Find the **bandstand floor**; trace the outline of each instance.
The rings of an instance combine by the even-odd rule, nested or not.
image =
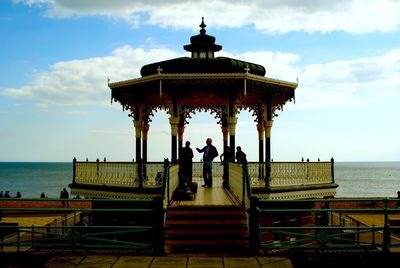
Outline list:
[[[171,206],[214,206],[223,206],[240,205],[239,200],[233,196],[233,194],[222,186],[222,178],[218,177],[219,178],[213,178],[213,187],[207,188],[201,187],[204,183],[202,178],[195,177],[192,182],[197,182],[198,186],[198,190],[196,195],[194,196],[194,200],[176,201],[171,202]]]

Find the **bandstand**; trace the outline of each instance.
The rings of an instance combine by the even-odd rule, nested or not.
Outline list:
[[[217,245],[247,245],[254,250],[259,242],[253,240],[256,235],[251,226],[261,221],[250,212],[257,213],[257,199],[285,200],[334,197],[337,186],[334,180],[334,160],[313,162],[306,161],[292,163],[271,161],[271,130],[276,113],[288,102],[293,101],[298,84],[266,77],[266,70],[262,65],[226,57],[214,57],[215,52],[221,51],[222,46],[215,44],[215,37],[206,34],[206,26],[202,20],[199,34],[190,37],[190,44],[184,46],[185,50],[191,53],[191,57],[183,57],[148,64],[141,68],[141,78],[109,83],[112,101],[120,103],[124,110],[128,110],[135,129],[136,151],[133,162],[110,162],[97,160],[93,162],[74,160],[73,182],[70,186],[72,194],[89,198],[154,199],[166,210],[166,222],[160,225],[165,227],[165,238],[162,243],[176,245],[182,243],[203,246],[212,240]],[[213,163],[213,175],[220,183],[213,188],[205,189],[200,188],[198,193],[187,200],[177,200],[174,194],[179,187],[179,157],[183,144],[185,129],[193,114],[204,111],[213,114],[221,128],[223,143],[217,147],[232,148],[229,153],[224,150],[225,164]],[[258,162],[249,162],[246,167],[234,163],[236,126],[238,119],[237,114],[244,109],[249,110],[253,115],[258,137],[248,137],[258,139]],[[151,129],[151,117],[159,110],[167,110],[171,132],[171,156],[163,156],[165,162],[148,162],[147,157],[148,133]],[[193,179],[201,180],[201,162],[193,163]],[[214,218],[209,230],[203,227]],[[193,224],[192,228],[182,227],[182,223]],[[222,216],[228,217],[223,223],[217,218]],[[287,216],[281,216],[280,221],[284,222]],[[214,237],[218,234],[223,236],[219,240]],[[248,244],[248,236],[253,237]],[[203,219],[206,223],[199,225]]]

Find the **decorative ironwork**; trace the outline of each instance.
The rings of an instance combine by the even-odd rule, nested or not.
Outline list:
[[[189,119],[191,119],[192,117],[191,113],[192,114],[196,114],[196,112],[210,112],[211,115],[214,115],[214,118],[218,120],[217,123],[218,124],[222,125],[223,118],[223,114],[226,113],[226,107],[224,106],[210,107],[197,107],[181,106],[180,109],[181,109],[181,113],[180,113],[183,120],[183,125],[189,124]]]
[[[139,177],[138,170],[139,164],[132,162],[76,162],[75,180],[75,184],[101,185],[106,186],[135,187],[139,187]],[[160,175],[163,171],[163,163],[149,163],[145,164],[146,176],[143,181],[143,186],[148,187],[161,186],[161,182]]]
[[[160,162],[161,163],[146,163],[145,165],[146,175],[144,179],[143,183],[145,187],[156,186],[161,186],[162,182],[162,175],[164,168],[164,163]]]
[[[148,106],[148,112],[146,118],[147,118],[147,122],[145,123],[149,123],[152,122],[152,118],[156,112],[164,110],[167,114],[169,113],[168,108],[166,105],[152,105]]]
[[[333,182],[331,162],[271,162],[271,176],[270,185],[271,187],[288,186],[305,185],[320,184],[331,183]],[[266,185],[262,175],[259,173],[265,170],[265,163],[248,163],[249,174],[251,179],[251,187],[262,187]]]
[[[251,113],[252,117],[255,117],[254,122],[258,123],[261,122],[262,118],[262,113],[263,113],[262,109],[259,104],[253,104],[251,105],[239,105],[237,111],[239,114],[242,110],[246,110]]]
[[[198,177],[202,178],[203,176],[203,163],[201,162],[193,162],[193,171],[192,176],[194,177]],[[217,162],[213,162],[212,165],[212,169],[213,177],[223,177],[223,165],[220,164],[222,163]]]

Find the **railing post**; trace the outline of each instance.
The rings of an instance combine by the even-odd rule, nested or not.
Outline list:
[[[165,192],[165,188],[166,188],[167,194],[166,196],[167,200],[167,204],[171,203],[170,202],[170,189],[169,184],[170,186],[169,171],[170,163],[167,157],[166,159],[165,157],[164,162],[164,175],[163,186],[164,192],[162,193],[164,196]]]
[[[20,228],[18,228],[17,233],[17,252],[21,251],[20,250]]]
[[[245,204],[246,190],[246,179],[248,175],[248,168],[247,163],[242,166],[242,206],[246,205]]]
[[[334,159],[332,156],[331,161],[331,169],[332,183],[335,183],[334,170]]]
[[[155,220],[156,218],[155,225],[155,232],[154,247],[154,251],[156,255],[163,255],[164,253],[164,214],[163,201],[163,197],[161,196],[157,196],[159,197],[155,197]]]
[[[269,159],[267,159],[266,166],[266,171],[265,184],[266,188],[270,188],[271,172],[271,165]]]
[[[250,196],[250,209],[248,210],[249,218],[249,254],[254,256],[255,255],[259,255],[260,245],[260,236],[259,217],[258,202],[258,198],[254,196]]]
[[[372,245],[375,246],[375,240],[376,242],[375,237],[375,226],[373,223],[371,227],[372,227]]]
[[[73,184],[77,183],[76,182],[76,164],[77,160],[74,156],[73,161]]]
[[[141,158],[139,158],[138,160],[137,158],[138,164],[138,179],[139,183],[138,187],[141,188],[143,188],[143,166],[142,164],[143,162]]]
[[[384,199],[384,223],[383,238],[383,242],[382,249],[383,253],[390,253],[390,227],[388,219],[388,211],[389,213],[388,204],[388,199],[386,196]]]
[[[35,228],[33,224],[31,227],[31,247],[33,247],[34,241],[34,236]]]

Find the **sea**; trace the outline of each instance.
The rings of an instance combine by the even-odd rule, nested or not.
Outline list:
[[[73,167],[73,163],[63,163],[27,162],[0,162],[0,191],[9,191],[11,196],[15,196],[17,192],[20,192],[23,198],[39,198],[42,191],[50,198],[58,198],[62,189],[66,187],[69,191],[68,185],[72,183]],[[335,181],[338,185],[336,197],[397,197],[397,191],[400,191],[400,162],[336,162],[334,170]]]

